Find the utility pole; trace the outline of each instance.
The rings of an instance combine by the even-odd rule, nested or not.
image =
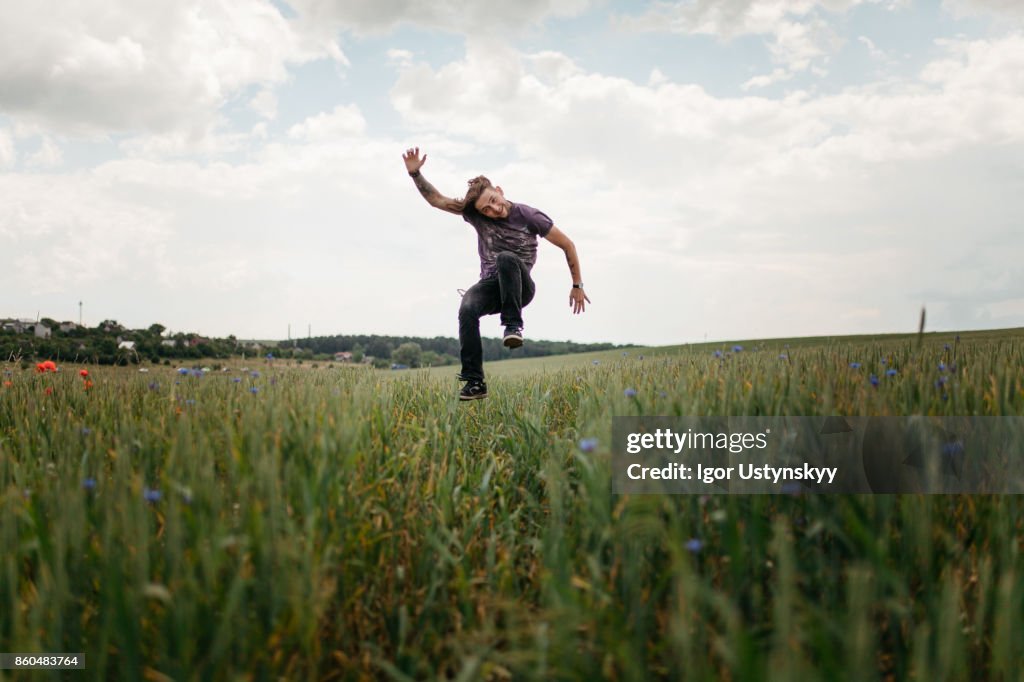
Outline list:
[[[78,304],[79,306],[79,325],[81,328],[82,324],[82,301],[80,300]]]

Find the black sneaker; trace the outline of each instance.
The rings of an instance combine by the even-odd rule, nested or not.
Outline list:
[[[485,383],[481,381],[468,381],[460,392],[459,399],[464,401],[482,399],[487,397],[487,388]]]
[[[523,339],[522,328],[511,326],[505,326],[503,341],[504,346],[512,349],[520,347],[523,345]]]

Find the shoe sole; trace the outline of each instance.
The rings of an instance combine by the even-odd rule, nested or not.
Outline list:
[[[504,346],[511,349],[518,348],[523,345],[523,339],[515,337],[506,337],[503,342]]]
[[[482,394],[473,396],[464,396],[460,395],[459,398],[460,401],[470,401],[474,400],[483,399],[487,397],[486,393]]]

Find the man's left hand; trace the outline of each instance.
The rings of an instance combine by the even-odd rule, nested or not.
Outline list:
[[[586,295],[583,289],[579,288],[572,288],[570,294],[569,306],[573,308],[573,314],[577,314],[585,311],[585,303],[590,303],[590,299]]]

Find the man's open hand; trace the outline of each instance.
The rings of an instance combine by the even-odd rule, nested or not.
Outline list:
[[[422,167],[426,160],[427,156],[424,152],[422,159],[420,157],[420,151],[418,147],[408,149],[403,155],[403,159],[408,172],[410,173],[417,172]]]
[[[577,314],[585,311],[585,303],[590,303],[590,299],[586,295],[583,289],[573,288],[570,293],[570,299],[569,304],[573,309],[573,314]]]

